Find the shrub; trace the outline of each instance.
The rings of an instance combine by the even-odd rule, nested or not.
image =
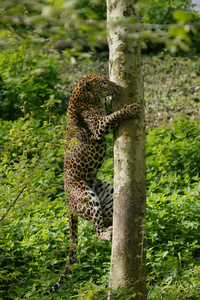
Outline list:
[[[149,133],[147,139],[147,182],[150,188],[157,192],[162,192],[167,186],[169,190],[177,190],[188,185],[187,184],[196,180],[195,178],[199,175],[200,169],[199,151],[200,143],[200,135],[199,124],[194,122],[188,122],[186,118],[178,120],[177,119],[170,128],[166,129],[163,127],[159,127]],[[163,185],[160,185],[161,181]]]
[[[153,52],[157,52],[162,50],[166,48],[172,52],[177,54],[181,54],[190,50],[194,53],[198,53],[200,49],[200,36],[198,28],[192,26],[189,30],[189,33],[182,25],[185,23],[197,23],[200,21],[200,17],[197,11],[194,10],[193,5],[190,0],[184,1],[181,0],[177,1],[172,1],[168,0],[164,1],[154,0],[149,1],[147,0],[143,0],[138,2],[138,6],[140,10],[141,18],[141,23],[152,24],[180,24],[180,26],[174,26],[168,31],[169,37],[165,34],[161,34],[161,30],[156,33],[156,25],[153,31],[148,32],[148,30],[144,35],[146,44],[143,51],[146,53]]]
[[[197,280],[194,285],[188,288],[193,280],[191,275],[194,268],[197,275],[200,262],[200,248],[199,244],[200,236],[200,227],[199,223],[200,207],[200,186],[199,182],[200,162],[199,158],[200,136],[200,128],[198,123],[190,122],[185,118],[175,121],[169,129],[159,127],[150,132],[147,137],[147,229],[147,266],[151,295],[150,299],[155,299],[155,294],[161,298],[170,299],[198,299],[200,286]],[[182,286],[181,298],[178,297]],[[186,276],[186,272],[188,276],[186,280]]]
[[[25,116],[13,122],[0,120],[0,139],[1,161],[0,178],[1,182],[0,189],[1,220],[0,243],[1,284],[0,295],[3,299],[42,299],[38,291],[44,292],[49,284],[55,283],[59,273],[63,270],[68,253],[69,241],[69,226],[67,216],[67,207],[63,187],[63,152],[65,129],[65,119],[53,120],[41,122],[24,112]],[[150,299],[193,299],[197,300],[200,288],[198,279],[200,250],[199,244],[200,236],[199,220],[200,210],[200,187],[198,178],[199,168],[199,142],[200,132],[198,124],[184,120],[176,120],[170,128],[166,129],[159,127],[150,132],[147,137],[147,181],[148,185],[147,194],[147,264],[149,295]],[[91,223],[81,219],[79,223],[79,248],[77,261],[66,282],[56,295],[57,299],[69,298],[80,293],[80,299],[84,298],[86,289],[88,297],[93,297],[97,299],[106,294],[106,285],[108,281],[111,244],[95,238]],[[111,159],[112,151],[111,134],[108,138],[109,145],[108,158],[100,174],[102,178],[109,178],[113,165]],[[45,109],[50,106],[47,102]]]
[[[183,11],[197,18],[197,13],[191,10],[192,6],[191,1],[189,0],[184,1],[184,0],[173,1],[167,0],[160,2],[162,1],[156,0],[142,0],[140,3],[142,9],[141,12],[141,20],[143,23],[152,24],[173,24],[175,20],[174,19],[174,12],[177,11]]]
[[[34,112],[34,114],[37,119],[44,120],[48,115],[41,105],[44,105],[47,100],[52,100],[48,102],[51,106],[56,103],[54,110],[56,114],[63,114],[66,109],[66,104],[63,100],[63,95],[59,86],[61,79],[58,69],[54,63],[55,58],[45,54],[41,54],[38,52],[31,53],[30,51],[23,49],[15,49],[15,51],[11,50],[2,51],[0,55],[0,71],[2,80],[0,83],[0,118],[7,120],[15,120],[18,118],[23,116],[22,108],[25,104],[26,111],[27,113]]]

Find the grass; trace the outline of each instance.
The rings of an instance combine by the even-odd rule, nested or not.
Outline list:
[[[166,56],[154,56],[152,57],[144,57],[143,60],[144,85],[146,109],[146,120],[148,129],[152,129],[160,125],[169,126],[175,118],[187,115],[190,120],[199,120],[200,108],[200,57],[187,58]]]

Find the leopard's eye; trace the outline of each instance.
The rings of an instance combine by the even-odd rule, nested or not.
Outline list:
[[[102,86],[107,86],[107,83],[106,82],[102,82]]]

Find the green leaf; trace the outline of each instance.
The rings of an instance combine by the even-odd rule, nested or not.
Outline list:
[[[190,22],[191,18],[191,16],[189,15],[190,14],[184,11],[174,11],[173,14],[173,18],[177,21],[181,23],[185,23]]]

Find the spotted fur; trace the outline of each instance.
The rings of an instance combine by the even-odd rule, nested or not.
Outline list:
[[[78,216],[83,218],[91,222],[98,237],[104,240],[111,240],[112,234],[113,195],[113,188],[110,183],[97,179],[97,173],[101,167],[106,153],[106,135],[123,120],[130,118],[139,114],[140,109],[138,104],[134,104],[128,105],[116,112],[106,115],[106,109],[109,105],[108,96],[116,96],[119,87],[113,82],[109,81],[106,77],[97,75],[87,75],[76,86],[71,96],[67,112],[68,117],[67,136],[65,151],[64,171],[65,177],[64,183],[68,205],[70,228],[70,247],[68,261],[66,267],[55,285],[46,294],[56,291],[62,283],[75,259],[78,240],[77,236],[78,230]],[[106,232],[103,227],[109,227]]]

